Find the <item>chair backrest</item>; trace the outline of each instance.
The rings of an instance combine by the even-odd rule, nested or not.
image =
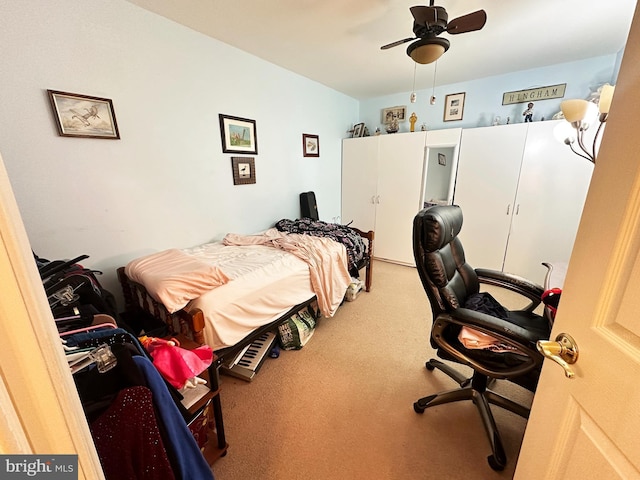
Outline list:
[[[422,210],[415,216],[413,226],[413,246],[416,265],[419,275],[430,302],[434,320],[441,313],[463,306],[467,297],[479,291],[479,281],[474,269],[466,261],[464,251],[458,235],[461,230],[463,221],[462,211],[459,206],[452,205],[428,207]]]

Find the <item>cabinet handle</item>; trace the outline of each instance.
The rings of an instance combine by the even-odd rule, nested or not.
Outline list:
[[[376,203],[379,204],[380,202],[380,197],[378,194],[376,197]]]
[[[371,197],[371,203],[373,204],[377,203],[375,201],[375,195]]]
[[[520,214],[519,213],[519,209],[520,207],[519,203],[516,208],[515,216],[516,215]]]
[[[507,208],[506,216],[507,215],[511,214],[510,213],[510,205],[511,207],[510,203]]]

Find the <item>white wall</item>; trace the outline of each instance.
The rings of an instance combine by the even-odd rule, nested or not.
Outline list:
[[[502,93],[566,83],[565,98],[588,98],[591,92],[599,86],[605,83],[615,84],[619,67],[620,55],[614,54],[532,70],[521,71],[503,75],[479,79],[474,81],[435,87],[436,105],[430,105],[429,100],[432,93],[432,88],[417,91],[417,102],[411,105],[409,91],[368,100],[361,102],[359,122],[364,122],[372,134],[378,126],[384,133],[384,126],[381,122],[381,109],[399,105],[407,105],[407,119],[414,111],[417,116],[416,131],[424,122],[429,130],[458,127],[467,128],[490,126],[496,116],[500,116],[503,125],[509,116],[512,124],[523,122],[522,112],[526,109],[526,104],[502,105]],[[443,122],[445,95],[466,92],[463,119],[458,121]],[[560,110],[560,102],[564,99],[555,99],[534,102],[534,120],[538,121],[542,117],[548,120]],[[432,79],[434,69],[432,65],[418,65],[418,75]],[[408,121],[400,123],[400,132],[408,132],[410,126]],[[439,62],[447,61],[444,57]]]
[[[0,147],[33,250],[40,256],[52,259],[91,255],[85,264],[104,271],[103,284],[119,295],[114,269],[139,255],[172,247],[186,247],[220,238],[227,232],[252,233],[270,227],[277,219],[299,217],[299,192],[315,190],[321,218],[330,219],[340,214],[341,139],[357,118],[358,101],[121,0],[57,0],[43,1],[3,0],[0,4]],[[121,140],[58,137],[46,90],[51,89],[113,99]],[[233,186],[230,155],[222,153],[218,117],[221,113],[257,120],[256,185]],[[320,158],[302,157],[302,132],[320,135]]]

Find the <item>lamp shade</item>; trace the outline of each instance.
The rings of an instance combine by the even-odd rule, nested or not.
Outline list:
[[[600,113],[608,115],[614,92],[615,86],[610,85],[605,83],[601,89],[599,104],[599,109]]]
[[[579,99],[569,99],[561,102],[561,109],[566,120],[572,123],[582,121],[586,117],[588,110],[589,106],[589,102],[587,100]]]
[[[572,144],[576,139],[576,130],[567,122],[559,122],[554,128],[553,133],[555,138],[558,142],[568,144]]]
[[[427,38],[421,39],[411,44],[407,49],[407,53],[416,63],[425,64],[433,63],[441,57],[448,49],[450,45],[449,41],[443,38],[436,37],[432,38]]]

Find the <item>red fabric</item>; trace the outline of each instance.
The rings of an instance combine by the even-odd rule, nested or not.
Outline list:
[[[153,407],[151,391],[142,385],[121,390],[109,408],[90,425],[95,445],[107,480],[175,480],[159,430]]]
[[[166,340],[160,338],[150,337],[144,337],[141,342],[149,352],[153,358],[153,364],[167,381],[176,388],[180,389],[185,385],[186,381],[200,374],[212,363],[213,357],[213,350],[208,346],[204,345],[192,350],[181,348],[179,343],[176,339]]]
[[[543,302],[550,311],[552,318],[556,318],[555,317],[559,303],[561,297],[562,289],[558,288],[552,288],[544,291],[541,298]]]

